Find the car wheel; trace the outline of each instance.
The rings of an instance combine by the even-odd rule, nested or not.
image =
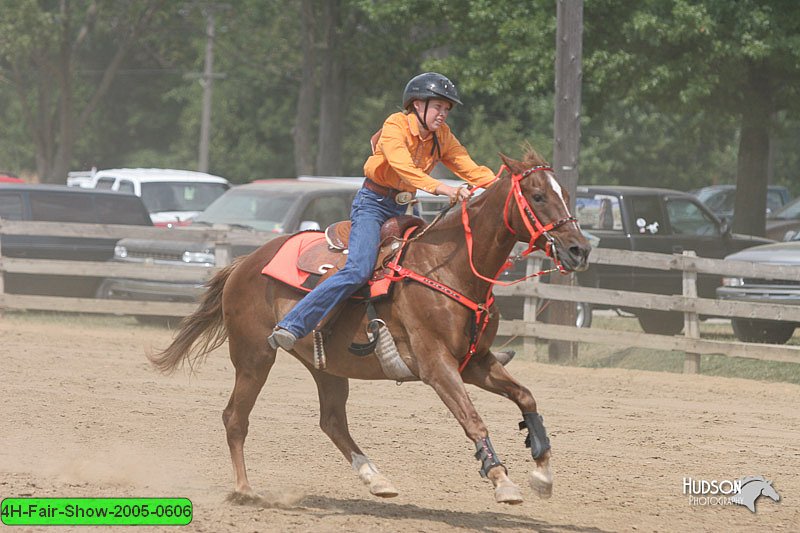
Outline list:
[[[638,320],[644,332],[653,334],[668,335],[677,335],[683,330],[684,324],[684,318],[682,313],[675,312],[644,310],[637,310],[636,313]]]
[[[785,344],[793,336],[796,325],[792,323],[770,321],[732,318],[732,325],[736,338],[743,342],[754,342],[774,344]]]
[[[103,280],[95,291],[94,298],[99,299],[111,299],[113,295],[111,289],[107,286],[107,282]]]
[[[576,305],[576,327],[581,328],[587,328],[591,327],[592,321],[592,308],[591,304],[584,302],[578,302]]]

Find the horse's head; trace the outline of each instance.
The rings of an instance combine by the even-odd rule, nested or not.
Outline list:
[[[761,494],[770,498],[775,501],[780,501],[780,496],[774,488],[771,481],[766,481],[761,487]]]
[[[577,221],[570,213],[568,192],[562,188],[555,178],[552,170],[532,149],[526,156],[524,161],[513,160],[500,154],[508,170],[500,178],[511,180],[511,187],[504,211],[505,225],[517,236],[518,240],[546,251],[560,269],[568,271],[582,271],[588,267],[588,257],[591,250],[591,246],[581,230]]]

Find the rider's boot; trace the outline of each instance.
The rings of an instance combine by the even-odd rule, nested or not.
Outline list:
[[[287,330],[278,326],[277,325],[267,340],[269,346],[276,350],[279,347],[287,351],[292,350],[298,338],[294,334]]]

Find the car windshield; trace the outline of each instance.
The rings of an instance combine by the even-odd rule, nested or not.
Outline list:
[[[222,183],[172,182],[151,182],[141,184],[142,200],[150,213],[177,211],[202,211],[227,190],[227,185]]]
[[[597,194],[590,196],[580,196],[576,198],[576,207],[575,212],[580,224],[584,229],[597,230],[613,230],[622,231],[623,228],[619,202],[619,198],[611,195]]]
[[[261,231],[283,232],[286,217],[290,209],[297,200],[299,195],[286,192],[242,190],[232,189],[214,202],[203,212],[195,218],[195,223],[211,225],[222,224],[245,226]]]
[[[773,218],[785,220],[800,219],[800,196],[785,206],[780,210],[771,215],[771,218]]]
[[[724,212],[733,212],[735,200],[735,189],[715,190],[710,190],[706,189],[699,192],[696,196],[712,210],[717,213]],[[783,197],[778,189],[768,189],[767,194],[767,209],[771,212],[779,210],[783,204]]]

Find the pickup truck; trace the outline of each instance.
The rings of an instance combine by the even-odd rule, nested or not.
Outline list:
[[[768,239],[731,233],[728,224],[720,220],[699,200],[691,194],[667,189],[626,186],[598,186],[578,186],[576,198],[576,215],[583,229],[599,238],[599,247],[616,249],[673,254],[693,249],[700,257],[722,259],[728,255],[753,246],[774,242]],[[659,294],[680,294],[682,290],[681,272],[608,265],[591,265],[587,271],[578,274],[578,281],[581,286]],[[605,306],[635,313],[644,332],[671,335],[679,333],[683,327],[683,313],[626,308],[621,301],[619,306]],[[705,298],[716,298],[716,288],[722,284],[722,276],[700,275],[698,279],[698,296]]]
[[[132,195],[108,191],[53,185],[37,185],[2,183],[0,187],[0,220],[57,222],[66,225],[74,223],[152,226],[152,221],[141,199]],[[60,237],[44,235],[3,235],[1,240],[0,255],[11,258],[86,261],[108,261],[113,257],[116,239],[81,236]],[[62,275],[8,272],[4,274],[4,289],[6,293],[71,297],[94,297],[101,282],[100,278],[83,276],[73,270],[67,270]]]

